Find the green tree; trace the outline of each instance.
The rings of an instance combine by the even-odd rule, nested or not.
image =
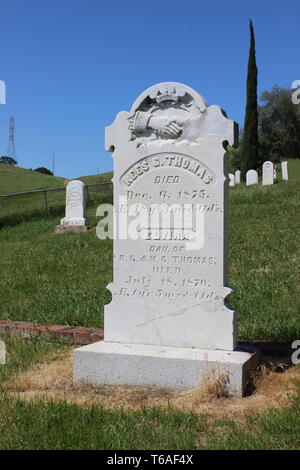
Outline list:
[[[3,156],[0,158],[0,162],[3,163],[14,166],[17,164],[17,161],[11,157],[7,156]]]
[[[258,118],[257,95],[257,75],[258,73],[256,64],[255,45],[255,39],[252,21],[250,19],[250,44],[248,64],[247,85],[247,97],[245,118],[243,139],[241,151],[241,167],[242,177],[245,181],[246,172],[250,169],[257,169],[258,151]]]
[[[269,91],[265,91],[260,95],[259,118],[259,162],[260,166],[265,160],[270,160],[276,163],[289,158],[300,158],[300,104],[294,105],[291,98],[292,90],[284,89],[276,85]]]
[[[34,171],[44,174],[48,175],[53,176],[53,173],[48,169],[44,167],[39,167],[34,170]]]
[[[230,173],[234,173],[237,170],[241,168],[241,146],[235,147],[228,145],[226,149],[229,163],[228,169]]]

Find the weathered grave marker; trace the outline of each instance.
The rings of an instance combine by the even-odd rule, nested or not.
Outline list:
[[[229,173],[229,187],[234,187],[235,185],[235,175],[231,173]]]
[[[72,180],[67,184],[66,191],[66,212],[65,217],[61,219],[60,225],[56,226],[55,233],[62,233],[66,231],[79,232],[83,231],[87,231],[89,227],[89,222],[86,216],[86,187],[84,183],[78,180]]]
[[[273,163],[270,161],[266,161],[263,163],[262,172],[262,184],[265,185],[273,185],[274,183],[274,172]]]
[[[6,363],[6,346],[4,341],[0,340],[0,365]]]
[[[251,185],[258,184],[258,174],[256,170],[250,169],[252,170],[248,170],[246,174],[246,184],[247,186]]]
[[[286,162],[281,162],[282,178],[282,180],[288,180],[288,162],[284,161]]]
[[[177,83],[161,83],[150,88],[140,95],[133,105],[131,111],[119,113],[113,125],[106,129],[106,149],[113,151],[114,165],[114,205],[116,217],[115,227],[113,283],[108,286],[112,294],[112,302],[105,306],[104,341],[78,349],[74,352],[74,380],[100,384],[150,385],[177,389],[195,386],[213,369],[228,376],[226,385],[228,393],[242,396],[247,373],[257,362],[257,355],[237,350],[236,314],[224,301],[231,291],[227,284],[227,174],[223,144],[225,140],[233,146],[235,138],[235,123],[227,119],[218,106],[208,106],[203,97],[187,86]]]
[[[241,172],[240,170],[236,170],[235,173],[235,184],[240,184],[241,182]]]

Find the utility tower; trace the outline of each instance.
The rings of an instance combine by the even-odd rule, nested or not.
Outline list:
[[[9,138],[6,156],[10,157],[17,161],[17,157],[15,145],[15,138],[14,134],[15,128],[15,120],[14,116],[11,116],[9,119]]]

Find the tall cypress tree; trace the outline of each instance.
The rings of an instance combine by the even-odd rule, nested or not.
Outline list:
[[[255,39],[252,21],[250,19],[250,44],[248,64],[247,87],[247,98],[245,118],[241,157],[241,169],[243,180],[245,180],[246,172],[250,169],[257,169],[258,151],[258,120],[257,97],[257,77],[258,71],[257,71],[255,51]]]

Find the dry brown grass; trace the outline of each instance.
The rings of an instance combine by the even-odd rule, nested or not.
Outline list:
[[[225,376],[218,373],[207,375],[201,386],[190,390],[177,392],[147,387],[106,386],[96,387],[84,384],[78,385],[73,385],[72,376],[72,361],[71,354],[66,357],[43,363],[13,377],[6,384],[6,388],[9,393],[26,401],[37,399],[64,401],[83,406],[90,406],[98,403],[106,409],[138,409],[142,407],[157,407],[185,412],[193,412],[197,414],[210,414],[214,418],[232,418],[241,420],[248,415],[271,408],[281,408],[289,405],[289,397],[295,393],[296,383],[300,381],[300,369],[295,367],[286,370],[282,373],[279,373],[280,368],[276,367],[276,372],[269,367],[263,366],[256,373],[254,378],[256,390],[250,397],[238,398],[226,397],[224,392]]]

